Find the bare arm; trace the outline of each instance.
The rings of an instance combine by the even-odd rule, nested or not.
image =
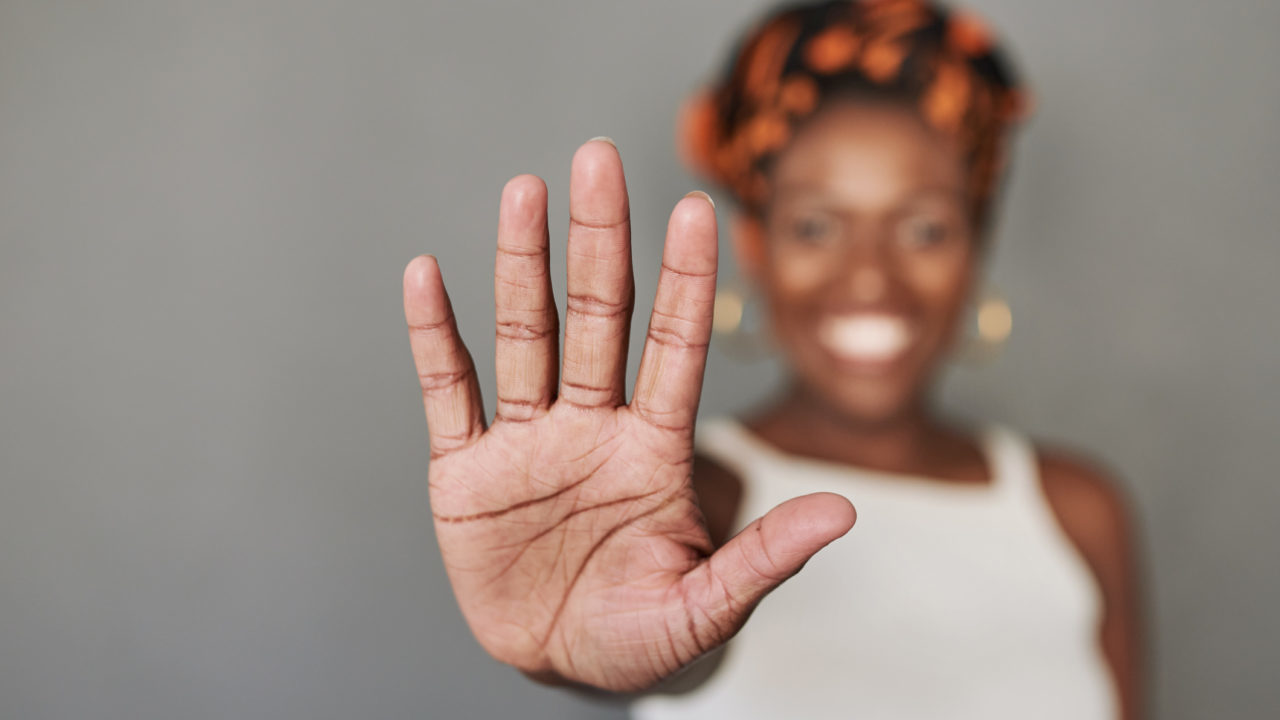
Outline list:
[[[1141,604],[1132,522],[1125,501],[1113,482],[1105,472],[1086,462],[1060,453],[1051,452],[1040,455],[1040,470],[1045,492],[1061,526],[1092,570],[1101,591],[1104,606],[1100,637],[1101,646],[1119,691],[1124,720],[1143,718],[1143,668]]]

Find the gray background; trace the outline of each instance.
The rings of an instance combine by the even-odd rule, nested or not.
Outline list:
[[[402,323],[398,285],[404,262],[421,251],[438,253],[487,387],[492,388],[491,259],[499,187],[516,172],[541,173],[551,185],[553,237],[562,244],[568,159],[578,143],[601,133],[616,138],[630,173],[641,311],[647,312],[667,210],[694,183],[672,153],[673,114],[687,89],[707,75],[760,2],[93,2],[0,0],[0,719],[595,717],[612,712],[533,685],[483,656],[460,619],[436,554],[427,508],[425,427]],[[1274,716],[1280,667],[1276,423],[1280,418],[1280,344],[1276,329],[1279,259],[1280,2],[986,0],[972,3],[1004,31],[1038,93],[1038,114],[1021,138],[992,277],[1015,306],[1015,336],[998,363],[953,372],[943,393],[948,406],[1094,452],[1122,476],[1142,523],[1154,639],[1153,688],[1161,718]],[[740,363],[716,350],[706,387],[705,414],[740,408],[777,379],[772,363]]]

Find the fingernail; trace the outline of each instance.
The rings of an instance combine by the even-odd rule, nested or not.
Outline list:
[[[714,200],[706,192],[699,190],[695,190],[688,193],[683,197],[700,197],[706,200],[714,210],[715,206]]]
[[[598,136],[590,139],[588,142],[594,142],[598,141],[605,142],[612,145],[616,150],[617,146],[614,140],[606,136]]]

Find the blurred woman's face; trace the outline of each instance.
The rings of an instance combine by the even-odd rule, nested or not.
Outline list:
[[[771,177],[774,194],[763,216],[763,237],[744,259],[765,295],[774,334],[804,389],[850,421],[872,423],[891,421],[919,401],[951,343],[954,328],[966,300],[977,255],[973,225],[965,198],[965,168],[958,148],[907,110],[893,105],[845,102],[820,110],[776,160]]]

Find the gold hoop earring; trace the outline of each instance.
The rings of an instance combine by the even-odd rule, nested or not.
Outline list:
[[[717,290],[714,301],[713,320],[713,333],[727,354],[739,360],[756,360],[766,353],[768,346],[755,292],[739,281],[731,281]]]
[[[984,364],[993,360],[998,356],[1013,331],[1013,317],[1010,305],[1003,295],[992,286],[986,286],[978,296],[966,325],[962,343],[957,356],[962,360],[977,364]]]

